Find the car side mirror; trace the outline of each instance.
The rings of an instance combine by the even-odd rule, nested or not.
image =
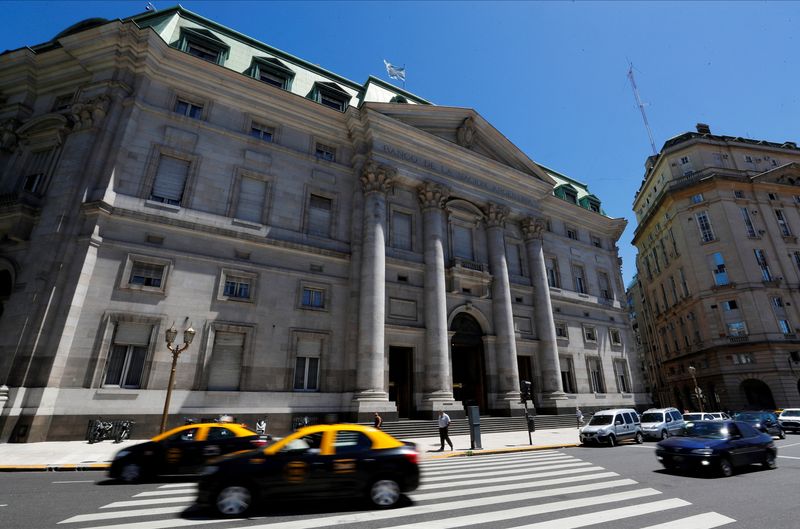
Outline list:
[[[615,425],[622,425],[623,423],[624,422],[620,420],[616,420],[618,421],[615,421]]]
[[[672,418],[670,417],[669,416],[666,420],[667,423],[672,422]]]

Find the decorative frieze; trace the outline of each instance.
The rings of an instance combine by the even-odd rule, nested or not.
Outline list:
[[[0,123],[0,150],[9,152],[13,152],[16,148],[18,141],[17,133],[15,132],[19,125],[19,122],[15,119],[11,118]]]
[[[457,142],[460,146],[471,149],[475,143],[477,132],[473,117],[466,117],[463,122],[462,125],[457,128]]]
[[[362,171],[360,178],[364,194],[376,192],[385,194],[391,190],[394,184],[397,172],[395,168],[370,160],[365,165]]]
[[[433,208],[440,209],[444,207],[444,203],[449,198],[450,190],[441,185],[430,182],[426,182],[417,187],[417,193],[422,209]]]

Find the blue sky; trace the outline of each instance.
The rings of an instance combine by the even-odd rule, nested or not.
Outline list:
[[[588,184],[610,216],[628,218],[628,226],[619,243],[626,285],[635,272],[635,250],[630,244],[636,223],[630,206],[642,179],[644,160],[652,151],[626,75],[629,61],[633,62],[640,91],[658,149],[669,138],[693,129],[697,122],[709,123],[713,133],[780,141],[800,141],[800,33],[800,3],[777,2],[253,2],[183,0],[183,7],[360,83],[371,74],[387,79],[382,59],[407,67],[406,89],[438,105],[472,107],[533,159]],[[0,51],[45,42],[70,24],[89,17],[120,18],[143,12],[147,1],[105,1],[1,2]],[[153,1],[158,9],[173,6],[173,2]]]

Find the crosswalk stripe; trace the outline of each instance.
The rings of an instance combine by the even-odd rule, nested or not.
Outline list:
[[[492,465],[464,465],[457,467],[449,467],[442,469],[422,469],[423,473],[433,472],[438,475],[452,475],[460,473],[469,472],[481,469],[492,469],[501,470],[510,468],[533,467],[546,465],[552,463],[558,463],[572,461],[580,461],[579,459],[569,456],[561,456],[559,457],[545,460],[522,462],[510,462],[502,464]]]
[[[192,487],[197,488],[197,482],[184,482],[182,483],[173,483],[161,485],[157,488],[159,489],[180,488],[188,487]]]
[[[482,486],[469,489],[460,488],[452,490],[419,494],[415,493],[412,494],[413,499],[417,501],[421,501],[446,498],[456,496],[463,496],[486,493],[491,493],[512,490],[528,489],[574,482],[594,480],[618,476],[616,472],[603,472],[601,473],[558,478],[533,482],[527,481],[523,483],[513,483],[501,485],[489,486]]]
[[[709,529],[735,522],[736,520],[715,512],[709,512],[680,519],[673,520],[665,523],[649,526],[642,529]]]
[[[513,470],[509,469],[498,471],[494,471],[474,472],[467,470],[463,473],[455,475],[448,475],[442,476],[438,475],[430,477],[426,475],[421,476],[424,483],[437,482],[458,479],[463,480],[468,478],[517,475],[531,472],[540,468],[545,469],[559,468],[557,466],[549,463],[535,464],[528,465],[523,468],[519,467]],[[564,468],[574,466],[588,466],[592,463],[578,461],[576,462],[569,462],[561,463]]]
[[[513,459],[506,459],[495,461],[485,461],[480,458],[469,458],[456,461],[447,462],[435,465],[421,465],[422,470],[438,470],[448,468],[456,468],[466,466],[481,466],[486,467],[530,462],[543,461],[566,457],[575,457],[567,454],[557,453],[545,456],[524,457]]]
[[[184,494],[193,494],[197,493],[196,488],[184,488],[182,489],[172,489],[152,491],[142,492],[134,495],[133,498],[142,497],[167,496],[171,495]]]
[[[589,463],[569,463],[571,464],[557,465],[536,469],[536,472],[519,473],[515,475],[493,478],[481,479],[481,484],[486,485],[494,483],[501,483],[516,482],[553,476],[558,476],[581,473],[600,471],[605,470],[601,467],[597,467],[593,466]],[[459,486],[463,483],[472,483],[471,479],[463,480],[451,480],[446,482],[430,484],[423,480],[417,491],[448,488]],[[578,468],[565,468],[567,467],[580,467]],[[559,470],[547,470],[550,468]]]
[[[312,529],[325,526],[384,520],[395,518],[446,512],[454,510],[485,506],[509,502],[518,502],[541,496],[546,493],[555,494],[551,491],[539,491],[532,493],[521,493],[409,507],[394,511],[370,511],[355,513],[344,513],[321,517],[299,520],[278,522],[248,526],[248,529]],[[638,490],[580,499],[562,501],[530,507],[529,509],[545,509],[540,512],[551,512],[584,506],[638,498],[662,493],[653,489]],[[91,529],[167,529],[216,523],[221,524],[232,520],[196,520],[176,519],[118,524],[94,527]],[[495,511],[492,515],[492,519],[497,519],[502,513],[511,511]],[[425,522],[419,527],[425,527],[433,522]],[[634,480],[623,480],[635,484]]]
[[[482,523],[489,523],[544,514],[595,505],[636,499],[661,494],[661,492],[650,488],[572,500],[567,500],[503,510],[473,514],[436,520],[429,520],[422,522],[396,526],[391,529],[447,529]]]
[[[181,512],[186,509],[186,506],[172,506],[170,507],[153,508],[124,511],[113,511],[81,515],[77,515],[62,521],[58,524],[85,522],[112,519],[141,516],[152,516],[164,514],[172,514]]]
[[[473,457],[464,457],[450,458],[439,460],[426,460],[421,462],[420,466],[424,468],[430,466],[441,466],[479,463],[494,464],[505,461],[517,461],[529,459],[541,459],[561,455],[565,455],[561,452],[555,451],[539,451],[526,454],[524,453],[516,453],[515,455],[493,456],[487,456],[483,455],[479,458]]]
[[[596,512],[521,526],[515,527],[511,529],[571,529],[618,520],[690,505],[690,502],[680,499],[670,499]]]
[[[189,503],[194,502],[196,495],[189,496],[184,496],[164,498],[147,499],[123,501],[114,502],[101,507],[101,509],[127,507],[133,507],[147,505],[154,505],[170,503]]]

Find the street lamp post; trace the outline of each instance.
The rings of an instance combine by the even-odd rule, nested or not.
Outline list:
[[[693,379],[694,385],[694,391],[697,398],[698,404],[700,409],[700,413],[704,411],[702,401],[702,389],[698,386],[696,378],[696,368],[693,366],[689,366],[688,370]]]
[[[174,343],[178,333],[173,322],[172,326],[166,330],[165,335],[168,350],[172,353],[172,361],[171,370],[160,427],[160,433],[164,432],[166,428],[167,419],[169,407],[176,371],[176,365],[179,355],[191,344],[196,332],[191,326],[184,331],[184,343],[181,345],[175,345]]]

